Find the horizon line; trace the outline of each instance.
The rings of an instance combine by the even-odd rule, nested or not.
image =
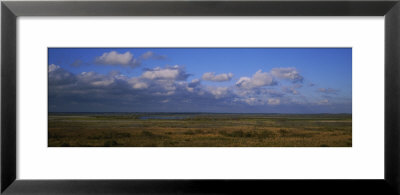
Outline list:
[[[178,114],[183,113],[181,114],[190,113],[196,113],[215,114],[353,114],[351,113],[345,113],[347,112],[339,113],[271,113],[253,112],[160,112],[156,111],[152,112],[131,112],[127,111],[122,112],[114,111],[103,111],[105,112],[99,111],[65,111],[67,112],[60,111],[52,112],[48,111],[48,113],[171,113]]]

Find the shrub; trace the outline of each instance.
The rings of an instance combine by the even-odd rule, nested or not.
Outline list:
[[[226,131],[225,130],[221,130],[217,132],[220,134],[226,136],[228,135]]]
[[[112,140],[110,140],[103,143],[105,144],[102,146],[107,147],[111,147],[116,146],[119,144],[114,140],[110,141]]]
[[[258,134],[259,139],[260,138],[269,138],[274,136],[274,133],[268,130],[265,130],[261,132]]]
[[[194,135],[195,133],[191,130],[187,130],[189,131],[185,131],[184,134],[189,135]]]
[[[279,132],[281,135],[281,136],[285,137],[283,136],[287,136],[288,132],[286,129],[280,129]]]
[[[195,133],[198,134],[204,134],[206,132],[202,131],[204,130],[199,129],[195,130]]]
[[[149,137],[154,137],[155,136],[152,132],[144,130],[141,132],[142,136]]]
[[[104,131],[102,137],[105,139],[112,139],[113,136],[112,133],[106,133]]]
[[[116,133],[115,137],[120,138],[130,137],[131,136],[130,133]]]
[[[98,140],[102,138],[101,136],[88,136],[87,139],[93,139]]]
[[[229,134],[229,136],[234,137],[256,137],[257,135],[258,134],[254,131],[248,131],[236,130],[238,131],[233,131],[233,132]]]
[[[229,134],[229,136],[234,137],[244,137],[245,135],[245,133],[241,130],[236,130],[238,131],[233,131],[233,132]]]

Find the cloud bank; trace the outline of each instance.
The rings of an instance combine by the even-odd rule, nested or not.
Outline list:
[[[214,72],[207,72],[203,74],[202,79],[208,81],[220,82],[229,81],[232,79],[233,75],[232,73],[224,73],[216,75],[215,74]]]
[[[166,59],[166,56],[157,54],[151,51],[146,52],[141,55],[137,58],[136,59],[132,53],[128,51],[124,53],[119,53],[116,51],[109,51],[111,52],[106,52],[102,54],[102,55],[95,58],[95,63],[101,65],[122,66],[134,68],[141,65],[143,60],[147,60],[151,59],[156,60],[161,60]],[[74,66],[78,66],[78,64],[74,62],[72,65]]]
[[[250,89],[262,87],[266,86],[270,86],[275,85],[277,84],[272,75],[266,72],[262,72],[262,70],[258,70],[251,78],[249,77],[242,77],[236,82],[236,86],[241,88]]]
[[[338,110],[349,107],[351,101],[335,105],[335,100],[328,97],[316,98],[303,97],[300,91],[305,87],[301,84],[304,78],[295,68],[274,68],[267,72],[259,70],[250,76],[238,78],[234,84],[222,83],[233,79],[233,73],[225,73],[217,74],[213,72],[204,72],[200,78],[189,79],[193,75],[188,72],[184,66],[179,65],[149,68],[145,69],[137,76],[128,76],[116,71],[112,71],[106,74],[102,74],[91,71],[74,74],[53,63],[48,68],[49,90],[49,111],[71,111],[75,112],[84,111],[97,111],[101,112],[109,111],[144,112],[256,112],[270,113],[300,112],[320,112]],[[132,66],[134,59],[133,55],[128,52],[124,53],[109,52],[102,55],[97,61],[110,65]],[[338,93],[338,91],[330,88],[321,88],[315,93]],[[225,84],[225,86],[219,86],[213,84]],[[207,83],[202,81],[212,81]],[[334,110],[331,106],[336,106]],[[153,54],[149,53],[147,57]]]

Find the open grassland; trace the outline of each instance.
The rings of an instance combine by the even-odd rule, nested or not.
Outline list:
[[[352,147],[352,121],[351,114],[292,115],[270,114],[156,114],[150,115],[145,114],[56,114],[49,113],[48,122],[48,147],[55,147]]]

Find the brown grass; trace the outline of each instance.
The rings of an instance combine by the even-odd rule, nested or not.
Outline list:
[[[351,115],[273,115],[239,114],[212,114],[194,115],[184,119],[140,119],[140,114],[112,115],[95,115],[49,114],[48,147],[55,147],[352,147],[352,128]]]

